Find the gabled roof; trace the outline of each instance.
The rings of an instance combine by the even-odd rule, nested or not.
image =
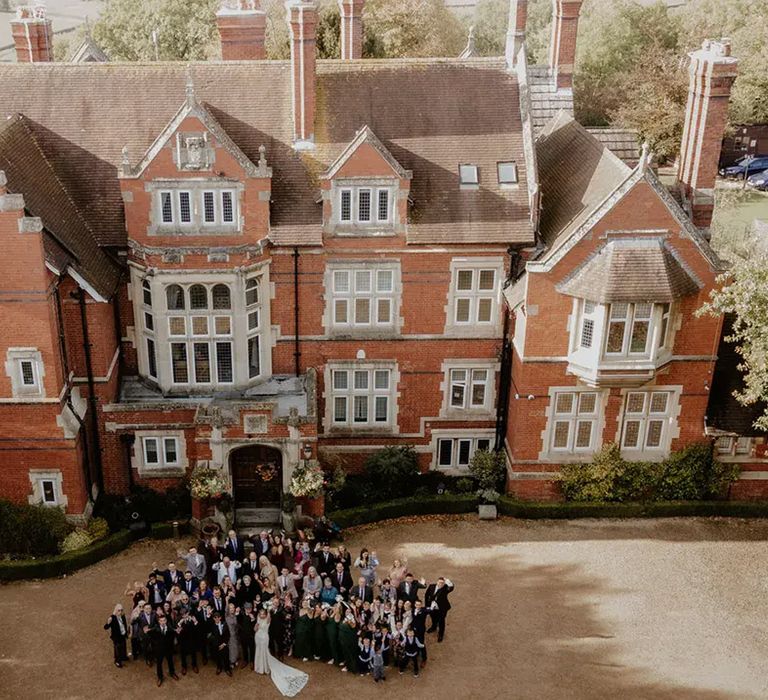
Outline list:
[[[24,195],[26,209],[31,215],[41,218],[44,228],[44,243],[47,262],[62,275],[70,265],[103,298],[110,298],[118,285],[120,269],[96,243],[93,232],[86,221],[82,218],[68,193],[44,154],[24,117],[17,115],[5,124],[0,134],[0,169],[6,172],[8,191]]]
[[[337,173],[349,160],[362,144],[367,144],[374,148],[382,158],[392,169],[394,174],[401,179],[412,179],[412,171],[405,170],[397,161],[366,124],[357,133],[355,137],[351,142],[338,157],[327,171],[322,176],[323,179],[332,179]]]
[[[552,247],[578,228],[588,217],[630,174],[631,170],[583,127],[565,112],[561,111],[546,127],[537,139],[536,143],[542,199],[542,211],[540,225],[541,238],[546,245]]]
[[[641,301],[645,302],[670,303],[689,295],[697,293],[702,286],[676,257],[661,238],[638,238],[609,241],[556,287],[561,293],[599,303],[634,302]]]
[[[266,176],[271,177],[271,169],[268,174],[260,171],[258,167],[247,157],[208,110],[197,101],[193,85],[188,78],[186,89],[186,101],[152,144],[136,167],[132,168],[124,162],[121,169],[121,178],[139,178],[162,149],[175,134],[186,119],[192,117],[198,119],[203,125],[232,156],[240,165],[248,177]]]
[[[592,135],[614,154],[630,167],[636,166],[640,159],[642,150],[638,132],[632,129],[613,127],[588,127],[587,130]]]
[[[90,34],[86,34],[82,42],[72,55],[70,61],[74,63],[86,63],[90,62],[103,63],[109,60],[108,56]]]

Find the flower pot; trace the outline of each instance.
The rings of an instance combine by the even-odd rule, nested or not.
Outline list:
[[[479,506],[479,520],[497,520],[497,506],[493,504],[484,504]]]
[[[210,540],[211,537],[218,537],[221,531],[219,524],[213,521],[209,521],[202,525],[201,530],[202,534],[206,540]]]
[[[214,505],[210,499],[201,499],[193,497],[191,502],[192,514],[194,520],[201,521],[209,517],[213,514],[213,509]]]
[[[325,511],[325,502],[324,495],[322,494],[314,498],[305,497],[300,499],[303,514],[316,518],[322,516]]]
[[[287,532],[293,532],[294,528],[294,517],[293,513],[288,513],[283,511],[281,515],[282,515],[282,521],[283,529]]]

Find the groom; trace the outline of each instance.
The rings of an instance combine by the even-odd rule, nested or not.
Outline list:
[[[427,588],[425,594],[425,605],[430,615],[432,622],[430,627],[426,633],[432,633],[437,626],[438,636],[438,642],[442,642],[445,634],[445,624],[447,615],[451,608],[451,605],[448,599],[449,594],[454,590],[454,585],[450,580],[443,577],[439,577],[436,583],[430,584]]]

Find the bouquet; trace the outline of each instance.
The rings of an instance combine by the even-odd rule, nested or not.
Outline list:
[[[315,462],[304,465],[300,465],[294,470],[289,489],[291,494],[296,497],[301,497],[314,498],[318,496],[322,493],[325,482],[324,472],[318,464]]]
[[[190,478],[190,488],[192,497],[199,499],[218,499],[226,492],[228,484],[226,478],[223,473],[219,470],[206,467],[195,467]]]

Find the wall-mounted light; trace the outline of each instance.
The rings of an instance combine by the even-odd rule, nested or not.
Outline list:
[[[312,456],[312,448],[310,444],[306,442],[303,446],[303,455],[305,460],[309,460]]]

